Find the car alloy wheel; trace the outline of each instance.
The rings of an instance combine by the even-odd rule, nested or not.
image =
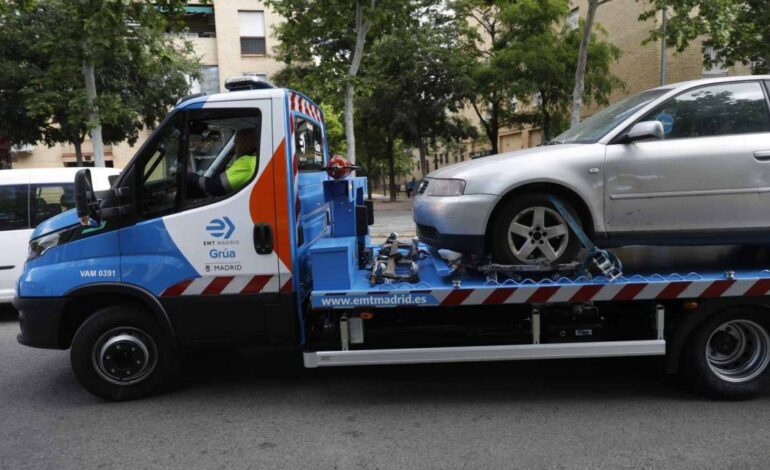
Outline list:
[[[536,206],[524,209],[515,216],[510,224],[508,232],[508,242],[510,250],[521,263],[534,264],[542,262],[555,262],[568,248],[570,235],[567,223],[559,213],[549,207]]]

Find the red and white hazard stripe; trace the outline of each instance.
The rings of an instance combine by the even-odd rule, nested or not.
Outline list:
[[[160,295],[164,297],[179,296],[202,295],[245,294],[252,294],[276,292],[292,292],[291,276],[285,275],[262,275],[203,277],[181,281],[167,288]]]
[[[295,92],[291,92],[289,98],[290,110],[302,113],[312,118],[321,124],[322,121],[322,114],[319,108],[299,94]]]
[[[377,291],[344,293],[348,295],[430,294],[443,306],[491,305],[500,304],[526,304],[576,302],[687,299],[768,295],[770,291],[770,278],[748,279],[695,280],[684,280],[598,284],[523,284],[507,286],[471,288]]]

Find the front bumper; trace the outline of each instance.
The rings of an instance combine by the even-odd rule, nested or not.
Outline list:
[[[484,254],[485,250],[485,234],[488,221],[493,209],[499,200],[499,196],[483,194],[474,194],[450,197],[419,196],[415,199],[413,216],[417,227],[418,236],[421,241],[436,248],[443,248],[464,253]]]
[[[49,349],[66,349],[66,346],[62,346],[59,333],[62,316],[66,299],[61,297],[22,297],[16,296],[13,300],[14,307],[19,311],[20,333],[16,338],[19,343],[26,346]]]

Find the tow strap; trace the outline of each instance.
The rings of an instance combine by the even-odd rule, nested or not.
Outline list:
[[[552,195],[547,195],[550,201],[568,225],[571,230],[577,237],[582,245],[588,252],[587,256],[583,259],[576,273],[578,276],[588,274],[590,265],[593,264],[610,282],[614,281],[623,275],[622,270],[622,263],[618,257],[610,251],[598,248],[595,245],[586,234],[570,212],[559,199]]]

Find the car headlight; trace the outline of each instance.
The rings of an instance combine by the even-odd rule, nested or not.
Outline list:
[[[68,241],[71,239],[74,231],[72,227],[68,227],[68,228],[50,233],[31,240],[29,244],[29,250],[27,262],[33,260],[41,256],[50,249]],[[78,229],[77,225],[74,229]]]
[[[463,194],[465,189],[466,184],[464,180],[456,179],[430,179],[425,190],[424,194],[430,196],[458,196]]]

